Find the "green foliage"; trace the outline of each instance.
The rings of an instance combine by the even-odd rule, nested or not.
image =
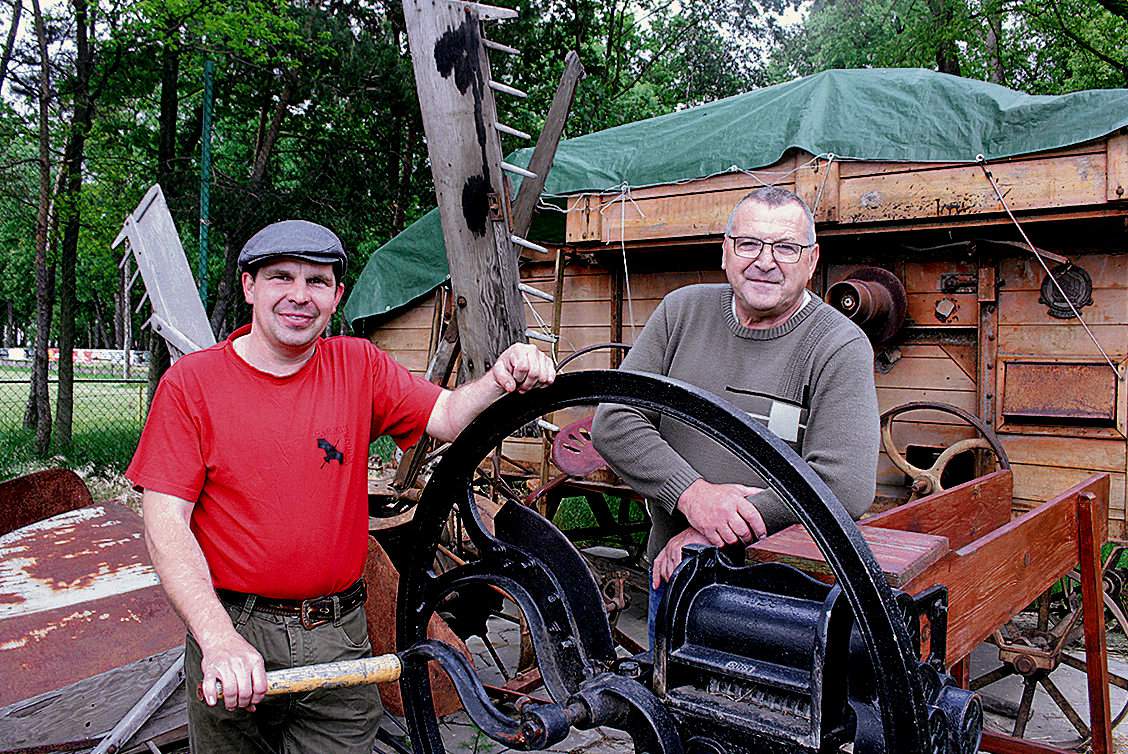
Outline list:
[[[1057,94],[1089,88],[1125,87],[1128,80],[1128,18],[1111,13],[1095,0],[1017,0],[851,0],[840,2],[817,0],[810,8],[803,24],[788,31],[768,66],[768,78],[778,82],[832,68],[885,67],[937,67],[940,54],[945,48],[953,53],[960,75],[999,83],[1035,94]]]

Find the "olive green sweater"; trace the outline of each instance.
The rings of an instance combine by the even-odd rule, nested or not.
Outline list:
[[[726,284],[688,286],[669,293],[654,312],[621,365],[623,369],[667,375],[709,390],[747,412],[792,446],[823,479],[854,518],[860,517],[873,502],[879,442],[879,416],[873,376],[873,351],[864,333],[836,310],[813,297],[783,325],[761,330],[742,327],[734,316],[732,287]],[[606,403],[598,408],[593,428],[594,446],[627,484],[651,501],[652,527],[648,549],[652,559],[672,536],[686,527],[687,521],[675,508],[681,495],[696,479],[764,487],[764,480],[715,442],[672,418]],[[773,491],[768,490],[751,497],[771,533],[798,520]]]

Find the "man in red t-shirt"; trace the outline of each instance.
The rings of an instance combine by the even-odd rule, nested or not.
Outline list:
[[[370,656],[364,612],[365,587],[361,578],[367,551],[367,460],[370,441],[387,433],[403,448],[415,443],[424,433],[449,442],[487,405],[506,392],[522,391],[553,382],[553,363],[532,345],[516,344],[503,353],[486,376],[450,392],[414,376],[365,339],[321,336],[342,295],[346,254],[338,237],[321,225],[293,220],[272,224],[248,240],[239,257],[244,296],[252,308],[252,322],[211,348],[184,356],[163,377],[127,476],[143,493],[145,533],[151,557],[170,601],[187,625],[185,665],[189,702],[189,732],[193,751],[371,752],[381,709],[373,687],[321,691],[264,702],[267,670]],[[217,706],[216,682],[222,683],[224,706]],[[195,699],[199,683],[206,699]]]

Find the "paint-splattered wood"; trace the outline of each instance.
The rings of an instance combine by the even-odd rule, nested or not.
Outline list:
[[[866,526],[924,533],[945,537],[952,549],[958,549],[1008,523],[1011,517],[1012,477],[1009,470],[1002,470],[928,496],[864,520]]]
[[[862,525],[860,531],[891,586],[901,588],[943,558],[950,548],[945,537]],[[747,554],[749,559],[758,562],[784,562],[822,580],[833,581],[833,573],[814,541],[802,526],[796,524],[748,546]]]
[[[471,380],[486,373],[503,350],[513,343],[524,341],[524,318],[517,287],[519,276],[509,223],[502,205],[509,194],[501,168],[502,157],[499,136],[493,125],[498,121],[490,67],[481,39],[479,19],[473,5],[449,2],[424,3],[417,0],[403,0],[404,17],[441,220],[452,285],[458,306],[463,373]]]

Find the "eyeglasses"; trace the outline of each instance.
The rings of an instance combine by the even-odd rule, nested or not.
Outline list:
[[[769,248],[773,260],[778,263],[794,263],[798,262],[804,250],[813,248],[815,244],[803,245],[792,241],[769,242],[752,237],[725,236],[733,242],[733,251],[738,257],[756,260],[759,257],[765,246]]]

